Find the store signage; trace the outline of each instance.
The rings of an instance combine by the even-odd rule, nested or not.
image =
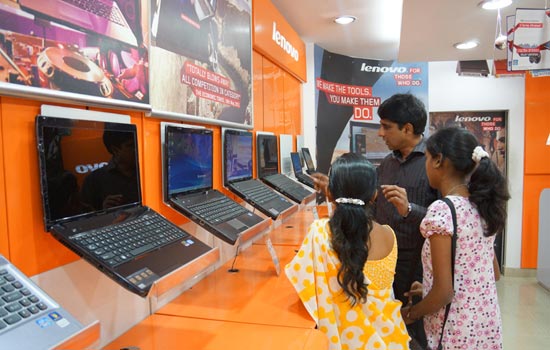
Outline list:
[[[296,61],[299,61],[299,53],[297,49],[293,46],[291,42],[286,39],[277,29],[277,25],[275,21],[273,23],[272,38],[277,44],[279,46],[289,55]]]
[[[253,8],[253,24],[254,28],[253,37],[253,49],[302,82],[307,82],[305,45],[300,37],[272,3],[270,0],[255,0]]]

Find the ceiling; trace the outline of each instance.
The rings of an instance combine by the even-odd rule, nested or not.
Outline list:
[[[401,62],[416,62],[497,59],[506,59],[506,50],[499,50],[494,48],[497,20],[497,10],[485,10],[478,6],[479,0],[325,0],[271,0],[289,23],[306,43],[314,43],[331,52],[353,57],[386,60],[397,60]],[[513,5],[501,10],[503,33],[506,33],[506,16],[515,14],[515,8],[546,8],[546,0],[514,0]],[[472,50],[457,50],[452,44],[471,39],[477,39],[481,44]],[[332,21],[336,16],[345,14],[357,17],[355,22],[346,26],[338,25]]]

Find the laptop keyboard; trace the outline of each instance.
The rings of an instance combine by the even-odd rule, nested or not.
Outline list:
[[[266,177],[265,179],[276,187],[281,189],[284,193],[300,201],[313,193],[309,190],[308,190],[301,185],[281,174],[275,174]]]
[[[69,4],[108,20],[117,24],[124,26],[124,21],[122,18],[122,13],[115,7],[96,0],[61,0]]]
[[[249,212],[244,207],[226,197],[221,197],[208,201],[190,206],[189,209],[202,219],[214,225],[222,223]]]
[[[5,268],[0,268],[0,335],[3,330],[8,329],[15,325],[19,322],[32,316],[43,313],[48,309],[48,305],[35,295],[24,281],[20,279]]]
[[[150,212],[139,217],[134,220],[84,232],[71,236],[70,239],[75,240],[78,244],[94,254],[97,258],[114,267],[132,259],[137,256],[165,245],[189,236],[186,232],[177,228],[155,212]]]
[[[279,197],[277,193],[271,190],[261,183],[255,183],[247,192],[247,196],[253,201],[257,203],[265,203],[270,201]]]
[[[313,180],[309,176],[302,173],[298,173],[294,175],[303,183],[312,188],[314,188],[314,184]]]

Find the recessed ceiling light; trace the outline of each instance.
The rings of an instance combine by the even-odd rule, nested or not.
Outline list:
[[[348,15],[344,15],[336,18],[334,20],[335,23],[342,24],[342,25],[349,24],[355,21],[357,17]]]
[[[512,0],[482,0],[478,5],[484,9],[489,10],[493,10],[503,8],[508,6],[512,4]]]
[[[479,42],[475,40],[471,40],[469,41],[468,41],[457,43],[453,45],[456,48],[462,50],[472,49],[478,46],[479,44]]]

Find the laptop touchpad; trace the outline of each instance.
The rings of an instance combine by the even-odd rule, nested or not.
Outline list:
[[[228,221],[228,224],[234,228],[238,230],[244,227],[246,227],[240,220],[236,219],[231,219],[233,220]]]

